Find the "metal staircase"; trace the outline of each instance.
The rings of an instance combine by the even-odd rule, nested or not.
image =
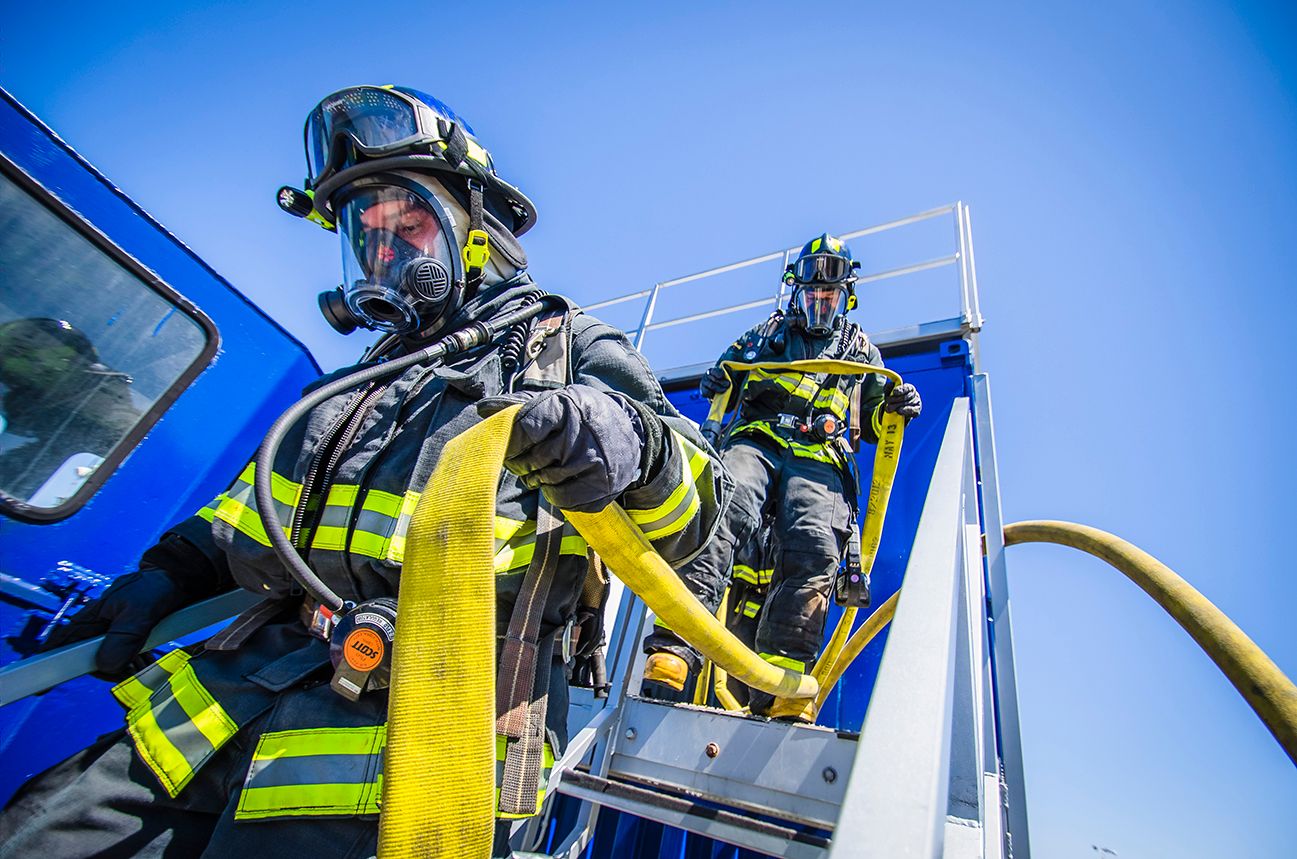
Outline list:
[[[553,776],[554,791],[581,806],[560,837],[553,820],[531,828],[518,842],[549,828],[548,856],[575,857],[590,845],[609,809],[759,853],[792,857],[1027,857],[1029,853],[996,475],[988,379],[976,369],[976,335],[981,326],[967,208],[959,203],[843,236],[848,239],[900,229],[930,219],[949,218],[955,223],[955,252],[861,278],[870,283],[952,265],[958,273],[961,316],[876,333],[873,340],[886,352],[948,347],[952,336],[968,343],[974,370],[962,395],[951,398],[928,483],[904,569],[903,589],[859,733],[820,726],[797,726],[700,707],[670,704],[638,697],[644,659],[639,646],[653,619],[630,592],[620,594],[609,649],[613,693],[606,702],[575,696],[569,723],[578,731]],[[784,301],[784,293],[658,322],[653,318],[662,290],[770,262],[785,264],[790,252],[776,252],[591,305],[593,311],[637,298],[645,302],[634,340],[643,349],[647,332],[748,311],[762,312]],[[668,371],[661,378],[668,389],[691,386],[708,362]]]

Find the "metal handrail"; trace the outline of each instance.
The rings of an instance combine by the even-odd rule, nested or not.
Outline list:
[[[871,283],[951,265],[958,266],[961,320],[968,331],[977,332],[982,324],[974,265],[968,206],[961,201],[841,234],[842,239],[851,240],[947,215],[954,215],[955,253],[860,276],[858,284]],[[655,322],[654,317],[660,293],[666,289],[781,259],[785,268],[791,255],[799,251],[799,246],[756,256],[656,283],[649,289],[638,290],[586,305],[585,310],[592,311],[640,299],[646,300],[638,326],[627,331],[637,349],[642,347],[648,332],[773,304],[778,307],[785,300],[785,287],[781,279],[775,296],[771,299],[752,300]]]
[[[0,707],[95,671],[94,656],[103,640],[103,635],[11,663],[0,669]],[[151,650],[230,618],[258,602],[262,598],[241,588],[179,610],[159,622],[147,639],[143,651]]]

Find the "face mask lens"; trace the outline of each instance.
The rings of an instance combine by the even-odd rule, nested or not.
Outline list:
[[[369,87],[359,87],[342,91],[324,100],[308,117],[305,132],[307,161],[313,184],[318,184],[326,171],[347,166],[348,153],[334,153],[332,148],[345,142],[373,154],[407,143],[419,137],[419,127],[414,105],[389,90]]]
[[[408,330],[418,325],[420,314],[435,313],[452,291],[453,266],[449,224],[445,224],[431,203],[413,190],[391,185],[372,185],[350,196],[340,208],[338,227],[343,249],[344,299],[353,312],[380,330]]]
[[[813,333],[826,333],[831,329],[836,318],[846,312],[847,291],[839,286],[828,285],[804,287],[797,292],[797,304],[805,315],[807,330]]]

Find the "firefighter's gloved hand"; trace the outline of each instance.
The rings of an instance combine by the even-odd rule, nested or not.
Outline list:
[[[145,644],[147,637],[160,620],[192,601],[184,590],[161,570],[147,569],[118,577],[101,596],[72,615],[69,621],[53,630],[41,649],[45,651],[103,634],[105,638],[94,656],[97,672],[108,678],[121,677],[130,673],[131,664]]]
[[[885,411],[899,414],[903,417],[909,419],[915,418],[920,414],[922,406],[921,397],[913,384],[904,383],[894,387],[887,395],[884,404]]]
[[[727,373],[719,367],[710,367],[700,380],[700,393],[705,399],[710,399],[728,390],[731,386],[731,381]]]
[[[598,512],[615,500],[639,478],[647,434],[638,411],[623,399],[584,385],[572,385],[536,395],[486,398],[478,403],[478,412],[486,417],[520,401],[524,404],[516,417],[504,464],[530,489],[541,489],[548,501],[561,509],[583,512]]]

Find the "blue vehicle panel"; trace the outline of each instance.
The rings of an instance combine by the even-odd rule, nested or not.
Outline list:
[[[62,562],[70,562],[111,578],[134,569],[140,556],[169,525],[188,517],[222,491],[246,464],[268,426],[320,371],[305,347],[277,325],[4,92],[0,90],[0,164],[8,188],[19,187],[122,266],[203,327],[207,342],[194,365],[159,399],[133,432],[108,456],[94,482],[107,475],[89,497],[60,519],[0,514],[0,573],[35,584]],[[6,799],[24,779],[121,724],[121,712],[101,681],[86,677],[0,710],[0,800]],[[11,631],[22,622],[24,609],[0,602],[0,630]],[[12,662],[18,655],[3,647],[0,663]]]

